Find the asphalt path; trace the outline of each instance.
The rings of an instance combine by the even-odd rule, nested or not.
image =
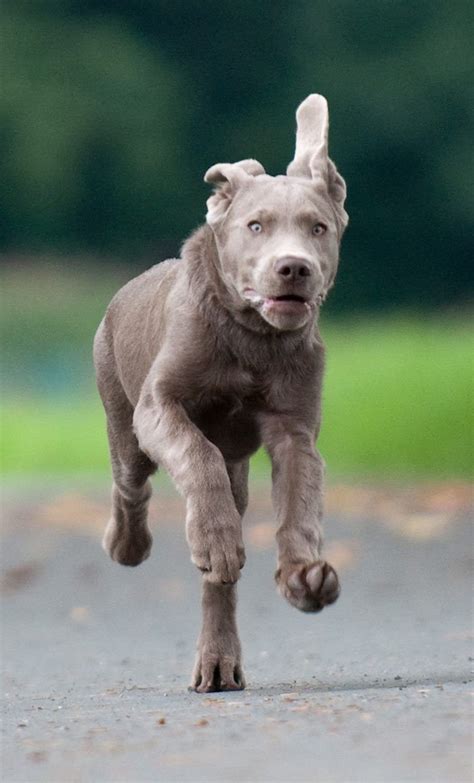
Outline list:
[[[330,491],[325,529],[327,557],[339,570],[343,590],[337,603],[317,615],[304,615],[285,603],[274,589],[274,531],[268,483],[254,484],[245,527],[248,560],[239,585],[239,619],[248,687],[244,692],[198,695],[187,691],[199,625],[199,576],[190,562],[183,529],[183,503],[166,484],[158,484],[152,512],[154,545],[149,561],[134,570],[110,562],[100,547],[101,531],[108,512],[108,486],[50,482],[34,485],[23,482],[7,487],[3,495],[2,584],[2,656],[3,672],[2,781],[87,782],[111,781],[216,782],[302,781],[352,783],[419,781],[425,783],[462,783],[472,780],[471,752],[472,586],[472,535],[466,488],[437,486],[428,490],[378,489],[335,487]]]

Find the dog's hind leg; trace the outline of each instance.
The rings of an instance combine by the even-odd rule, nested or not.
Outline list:
[[[226,466],[230,481],[232,492],[237,510],[242,518],[246,510],[248,502],[248,485],[249,463],[247,458],[237,462],[226,462]]]
[[[119,431],[109,417],[107,425],[114,482],[112,490],[112,514],[103,536],[103,547],[112,559],[124,565],[135,566],[147,559],[151,549],[152,538],[147,521],[148,506],[152,491],[149,476],[156,471],[156,465],[139,449],[137,441],[132,429],[132,421],[133,409],[131,409],[126,424],[123,420]]]
[[[112,489],[112,514],[105,531],[102,544],[104,549],[112,559],[124,565],[136,566],[148,557],[152,543],[152,538],[147,522],[147,513],[151,490],[149,476],[155,472],[157,467],[140,449],[133,428],[133,407],[126,396],[104,344],[100,345],[101,336],[99,330],[95,346],[95,358],[98,386],[107,416],[107,428],[114,485]]]

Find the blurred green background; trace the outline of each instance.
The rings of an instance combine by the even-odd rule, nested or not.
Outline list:
[[[90,353],[94,331],[110,298],[122,283],[148,266],[178,251],[183,238],[203,220],[208,189],[202,175],[212,163],[256,156],[270,173],[282,173],[293,154],[296,105],[310,92],[322,92],[329,99],[331,120],[330,152],[348,182],[350,226],[344,239],[339,280],[323,312],[322,331],[329,349],[321,445],[331,477],[465,477],[472,467],[472,338],[469,326],[472,301],[472,104],[469,100],[472,78],[472,4],[465,1],[340,0],[284,2],[145,0],[3,0],[1,5],[0,194],[2,269],[2,465],[8,474],[108,471],[104,418],[94,387]],[[264,458],[257,456],[255,470],[264,470]]]

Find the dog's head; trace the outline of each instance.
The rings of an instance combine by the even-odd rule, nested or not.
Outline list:
[[[288,167],[286,175],[272,177],[266,174],[262,164],[250,159],[231,164],[216,164],[207,171],[204,180],[217,186],[208,203],[207,223],[214,233],[224,282],[244,308],[250,306],[258,311],[263,319],[279,330],[292,330],[300,328],[313,318],[317,308],[333,285],[337,270],[340,240],[349,219],[344,207],[346,192],[345,182],[328,156],[328,107],[324,97],[313,93],[300,105],[297,112],[297,131],[295,157]]]

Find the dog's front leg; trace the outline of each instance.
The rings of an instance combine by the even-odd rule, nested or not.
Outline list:
[[[202,628],[197,644],[197,655],[190,688],[201,693],[225,690],[240,690],[246,686],[241,661],[241,648],[236,619],[237,585],[215,585],[204,579],[202,589]],[[236,507],[242,517],[247,506],[248,494],[248,459],[235,463],[226,463],[227,470]]]
[[[277,539],[278,551],[278,567],[275,577],[280,591],[291,604],[304,611],[315,612],[336,600],[340,591],[337,575],[333,568],[321,558],[322,532],[320,525],[322,514],[323,461],[315,448],[313,430],[302,422],[287,416],[274,414],[266,416],[262,428],[263,440],[271,456],[273,481],[273,499],[278,521]]]
[[[219,584],[233,583],[238,580],[245,558],[242,536],[241,518],[236,508],[224,459],[221,453],[190,420],[180,402],[171,398],[160,391],[159,385],[155,384],[153,391],[144,391],[136,408],[134,416],[134,427],[141,449],[155,462],[163,465],[186,500],[187,511],[186,524],[187,539],[190,546],[192,560],[205,575],[208,581]]]
[[[197,646],[197,655],[190,688],[202,693],[218,691],[241,690],[246,686],[241,664],[241,649],[236,620],[237,585],[214,585],[204,578],[202,592],[202,627]]]

